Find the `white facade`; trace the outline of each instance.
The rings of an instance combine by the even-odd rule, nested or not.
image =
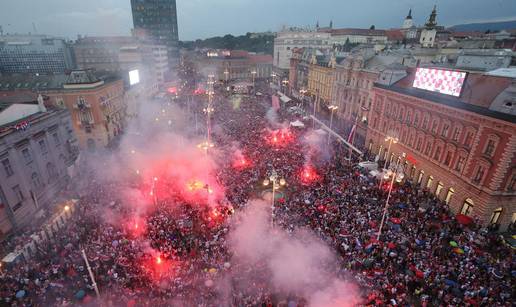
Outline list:
[[[292,55],[292,48],[304,48],[327,49],[332,48],[331,33],[315,32],[301,32],[287,31],[278,33],[278,34],[274,41],[274,55],[273,66],[280,69],[287,70],[290,68],[290,59]]]
[[[435,46],[435,42],[437,31],[437,30],[433,28],[431,29],[423,29],[422,33],[421,31],[420,43],[423,48],[432,48]]]
[[[344,45],[348,41],[350,43],[369,44],[373,43],[376,44],[386,44],[389,38],[384,34],[361,34],[355,33],[343,34],[333,33],[331,37],[331,44],[340,45]]]

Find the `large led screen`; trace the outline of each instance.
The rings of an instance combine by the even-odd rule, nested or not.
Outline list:
[[[453,96],[459,97],[466,77],[466,72],[448,70],[424,68],[417,68],[415,79],[412,87]]]

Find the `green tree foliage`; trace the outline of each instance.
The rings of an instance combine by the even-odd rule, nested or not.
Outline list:
[[[253,37],[251,33],[246,33],[246,35],[234,36],[229,34],[222,37],[214,37],[201,40],[200,39],[193,41],[184,41],[180,42],[180,47],[191,50],[198,48],[224,49],[237,50],[245,50],[251,52],[273,54],[274,35],[265,35],[257,37]]]

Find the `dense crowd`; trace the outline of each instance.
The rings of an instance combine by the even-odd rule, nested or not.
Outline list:
[[[329,156],[311,150],[304,139],[309,129],[291,129],[292,141],[279,147],[269,144],[270,130],[282,128],[279,123],[296,119],[279,111],[277,122],[265,116],[269,106],[256,98],[243,96],[237,105],[218,98],[214,121],[218,128],[213,140],[228,159],[215,175],[220,184],[225,187],[225,198],[215,209],[186,202],[179,194],[171,193],[135,220],[135,211],[120,202],[118,195],[119,184],[90,180],[72,218],[54,241],[39,247],[35,256],[0,273],[0,305],[37,306],[99,305],[81,251],[85,251],[101,294],[100,301],[106,306],[306,306],[306,299],[295,293],[284,293],[272,287],[260,263],[248,269],[232,259],[226,238],[229,231],[231,215],[245,207],[250,199],[262,197],[261,182],[274,170],[289,181],[275,212],[277,227],[285,228],[308,227],[336,251],[342,271],[361,287],[362,305],[395,306],[511,306],[513,302],[513,282],[516,271],[513,252],[501,244],[497,236],[473,224],[465,226],[457,222],[447,206],[422,189],[407,182],[393,187],[388,215],[380,240],[376,239],[387,193],[377,180],[358,168],[357,163],[344,160],[349,151],[339,143],[332,143]],[[232,164],[235,141],[250,164],[247,168],[236,171]],[[312,181],[301,181],[300,171],[309,166],[317,172]],[[244,272],[255,277],[251,286],[236,272]],[[224,293],[213,282],[225,282]]]

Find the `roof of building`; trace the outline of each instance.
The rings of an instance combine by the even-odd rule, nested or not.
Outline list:
[[[63,89],[65,84],[69,84],[75,82],[79,82],[81,78],[76,79],[76,81],[70,80],[73,71],[69,74],[38,75],[30,74],[20,74],[4,75],[0,76],[0,92],[5,91],[22,91],[20,90],[33,91],[50,90]],[[91,72],[96,78],[108,82],[118,80],[118,77],[111,75],[104,75],[100,73]]]
[[[509,113],[493,110],[492,106],[500,95],[506,91],[514,82],[513,78],[493,76],[479,73],[469,73],[464,83],[462,95],[458,97],[428,91],[415,88],[412,86],[415,78],[415,69],[410,69],[407,76],[391,86],[387,86],[379,84],[375,84],[378,88],[382,88],[403,94],[423,99],[486,116],[510,122],[516,122],[516,116]]]
[[[508,68],[501,68],[486,72],[486,75],[502,77],[505,77],[512,78],[516,79],[516,67],[510,67]]]
[[[389,41],[402,41],[405,37],[402,31],[398,29],[394,29],[390,30],[386,30],[385,33]]]
[[[346,35],[375,36],[386,36],[386,31],[384,30],[369,29],[353,28],[344,28],[340,29],[334,29],[324,30],[321,32],[329,33],[334,36],[342,35]]]
[[[261,55],[250,55],[249,58],[251,62],[251,63],[256,64],[268,64],[268,63],[272,64],[273,60],[273,57],[270,55],[263,55],[259,54]]]

